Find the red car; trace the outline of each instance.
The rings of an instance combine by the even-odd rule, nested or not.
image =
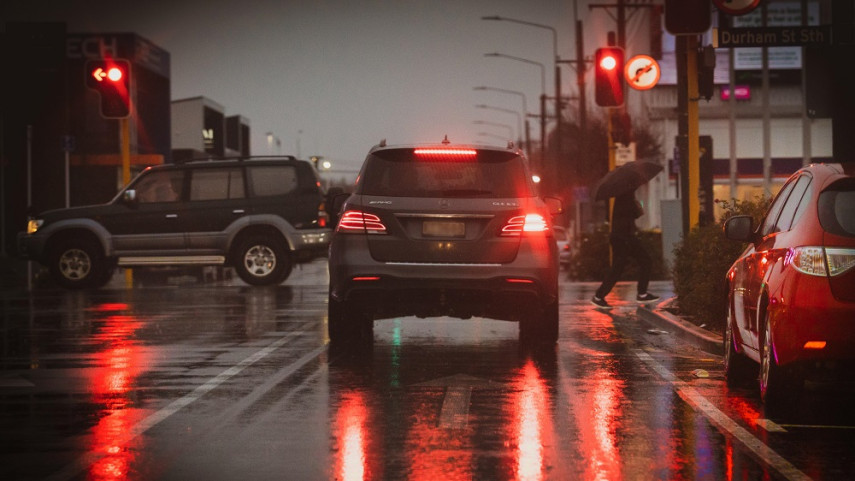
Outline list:
[[[736,385],[757,375],[757,362],[760,366],[759,385],[762,400],[768,405],[780,404],[799,390],[807,376],[835,374],[845,376],[855,364],[855,164],[814,164],[800,170],[791,176],[775,198],[760,226],[755,229],[751,216],[734,216],[724,224],[726,238],[751,243],[728,271],[729,307],[724,339],[726,379],[729,385]]]

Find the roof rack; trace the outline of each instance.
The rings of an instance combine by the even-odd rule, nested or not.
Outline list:
[[[194,162],[208,162],[231,161],[239,161],[239,162],[251,160],[288,160],[295,161],[299,159],[292,155],[252,155],[250,156],[226,156],[222,157],[214,156],[210,156],[202,158],[196,158],[174,162],[177,164],[182,164]]]

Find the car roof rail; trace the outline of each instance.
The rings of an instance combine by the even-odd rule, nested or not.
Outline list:
[[[203,158],[195,158],[188,160],[175,162],[176,164],[212,162],[233,161],[244,162],[242,161],[273,160],[280,160],[297,161],[298,159],[292,155],[253,155],[251,156],[226,156],[222,157],[214,156],[210,156]]]

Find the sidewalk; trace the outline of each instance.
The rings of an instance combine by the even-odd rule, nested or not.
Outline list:
[[[676,299],[672,297],[666,299],[651,307],[638,306],[637,313],[640,318],[662,329],[672,333],[683,340],[706,352],[723,356],[723,343],[721,334],[701,328],[667,311],[668,305]]]

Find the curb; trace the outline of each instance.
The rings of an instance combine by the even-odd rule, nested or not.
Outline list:
[[[699,327],[672,314],[664,309],[675,299],[671,298],[658,303],[655,307],[651,308],[640,306],[636,309],[639,317],[650,323],[674,333],[676,336],[702,350],[712,354],[723,355],[723,351],[722,336],[718,334]]]

